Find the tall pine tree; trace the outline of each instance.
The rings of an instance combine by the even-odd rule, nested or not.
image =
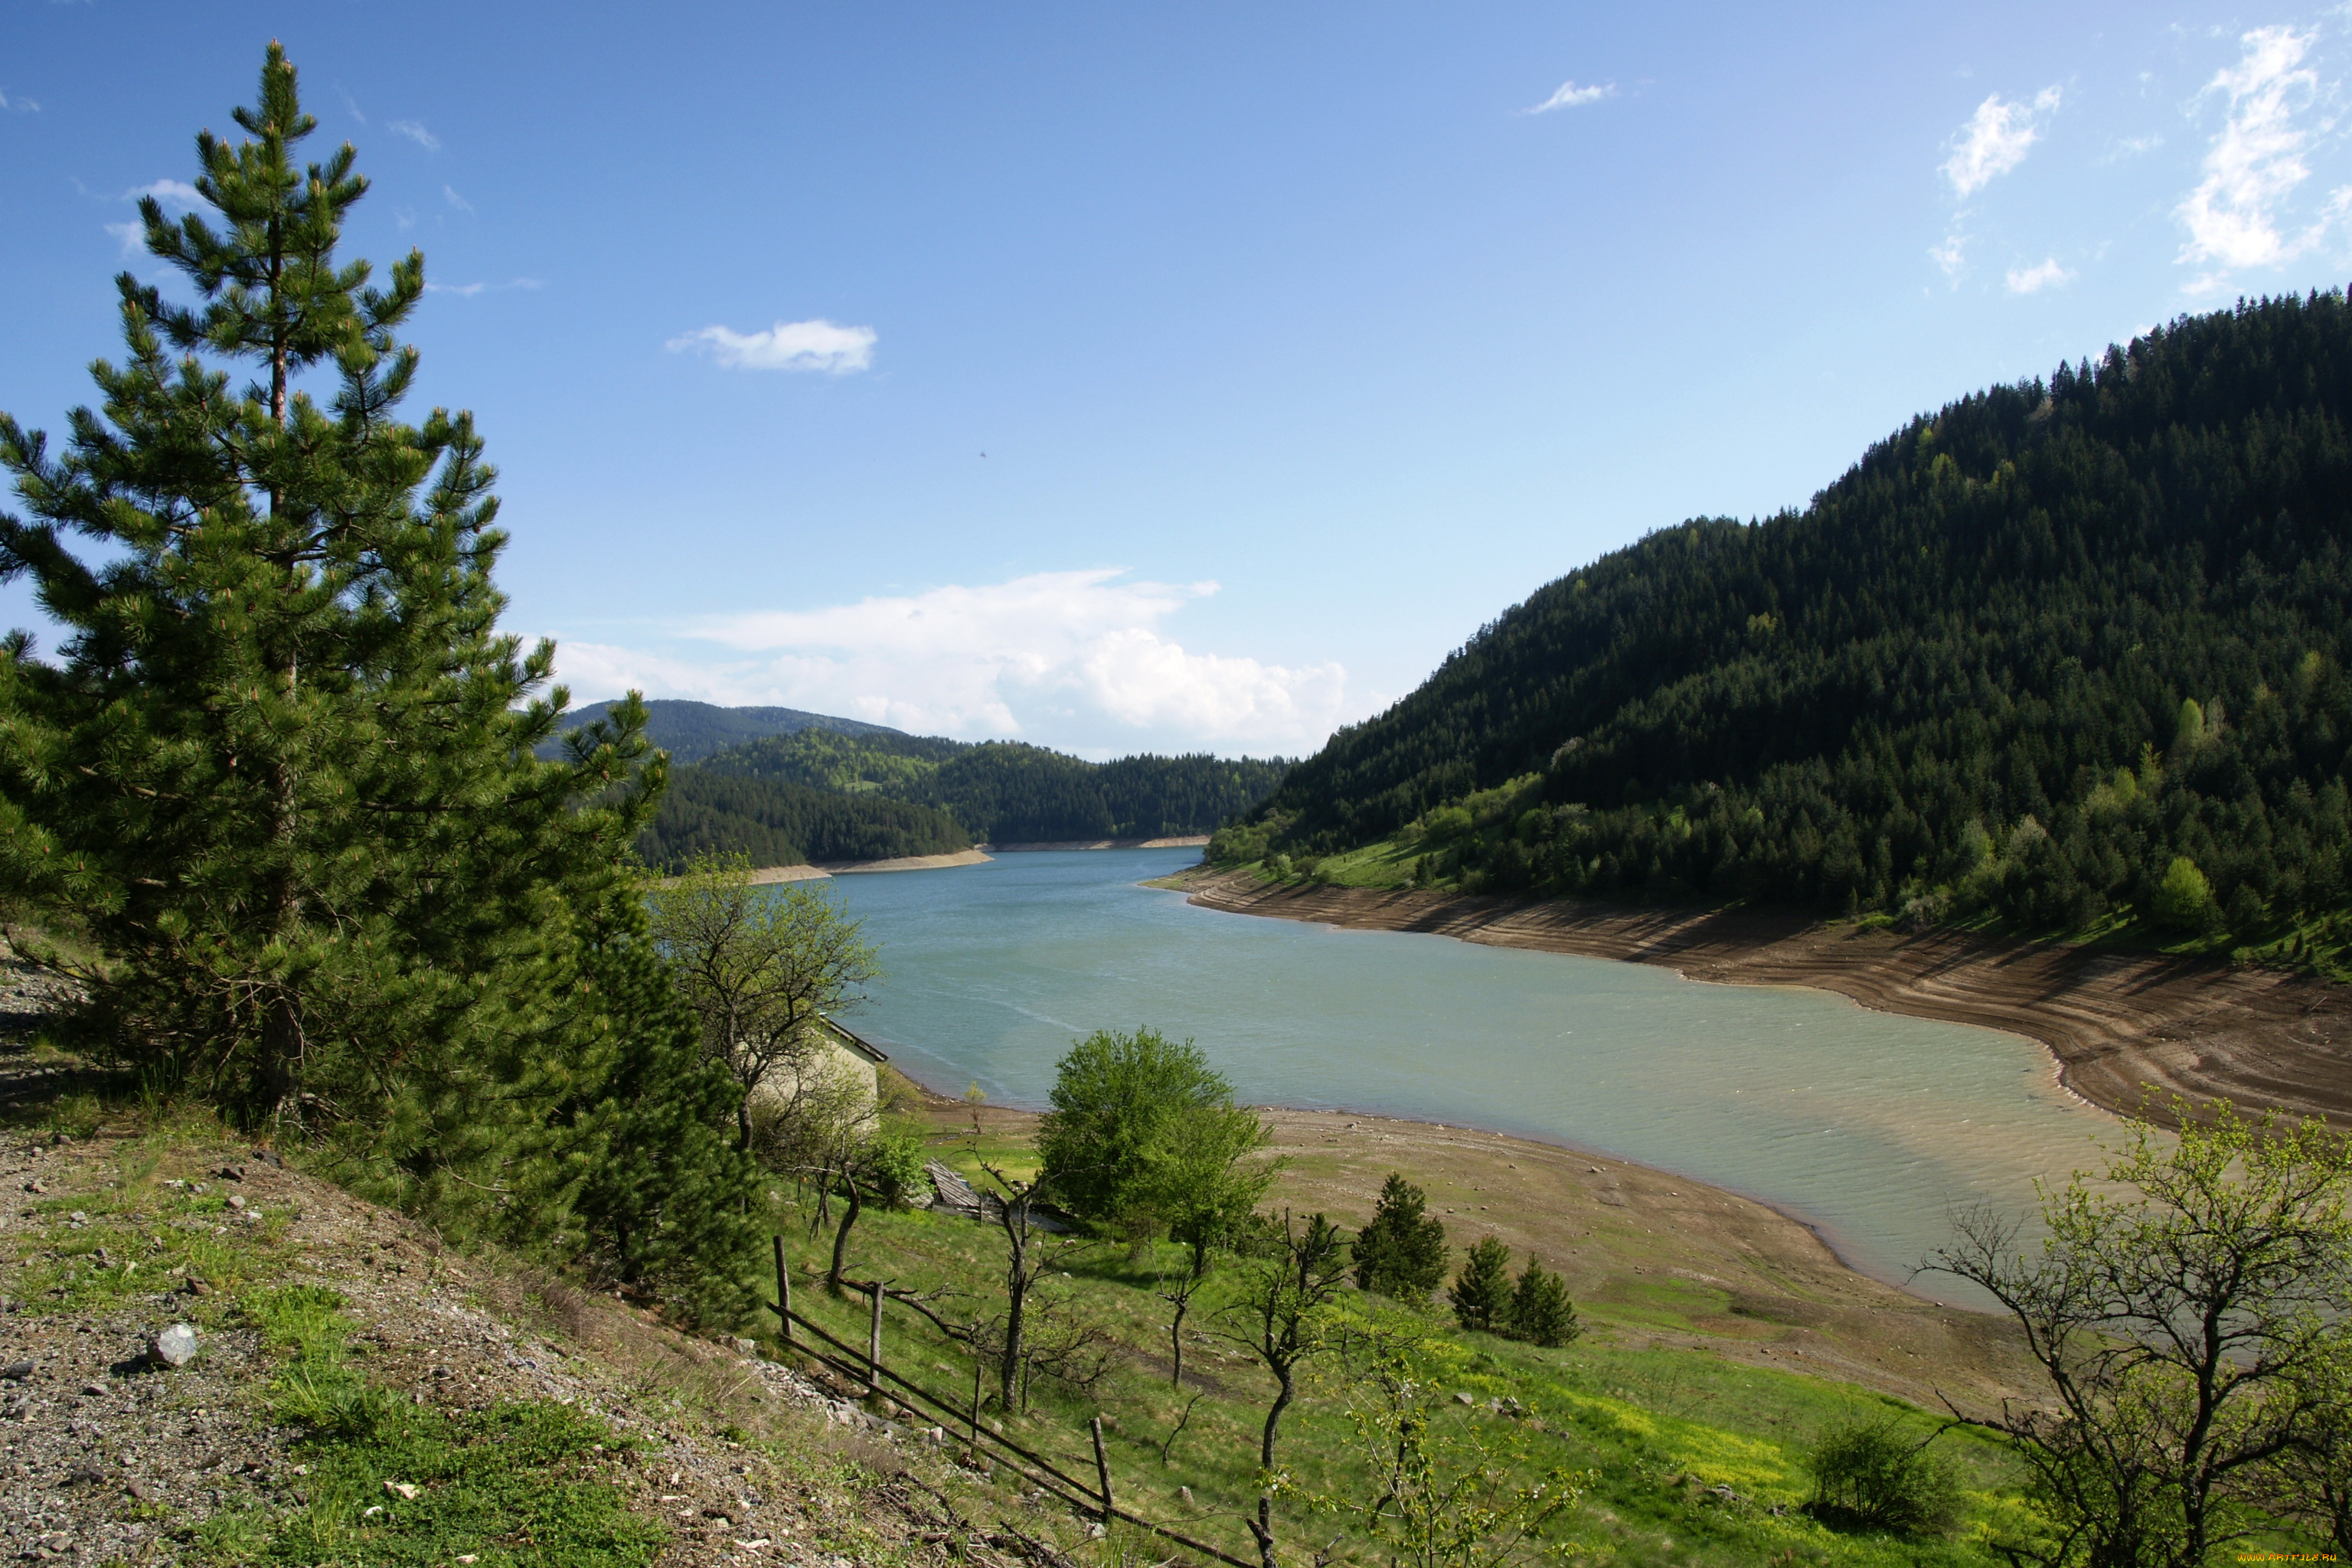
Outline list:
[[[73,1020],[83,1040],[210,1096],[245,1122],[340,1129],[367,1158],[428,1172],[460,1159],[467,1139],[451,1118],[484,1118],[474,1079],[518,1081],[564,1030],[573,924],[606,895],[662,779],[635,703],[573,739],[562,762],[535,763],[566,695],[527,700],[551,679],[553,651],[498,632],[494,481],[469,416],[437,409],[413,426],[394,416],[416,375],[417,353],[394,335],[424,294],[424,258],[413,251],[375,288],[368,263],[337,259],[342,222],[367,188],[350,145],[303,167],[293,153],[316,125],[299,105],[294,67],[270,45],[256,106],[235,112],[245,141],[197,137],[199,210],[172,224],[152,198],[142,204],[147,249],[185,278],[194,300],[177,304],[127,272],[117,279],[126,360],[92,367],[103,406],[74,411],[64,454],[0,415],[0,448],[27,516],[0,516],[0,579],[31,578],[43,610],[70,634],[51,662],[20,632],[0,652],[0,889],[51,923],[76,926],[103,959],[78,967],[89,997]]]

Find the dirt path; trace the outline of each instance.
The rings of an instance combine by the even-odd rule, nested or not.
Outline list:
[[[2164,1116],[2169,1096],[2226,1100],[2250,1110],[2323,1116],[2339,1127],[2352,1127],[2352,988],[2225,963],[1996,941],[1947,931],[1914,934],[1828,924],[1787,910],[1625,910],[1585,903],[1461,896],[1432,891],[1263,885],[1248,873],[1194,872],[1182,883],[1194,903],[1220,910],[1357,928],[1423,932],[1498,945],[1658,964],[1706,983],[1811,985],[1886,1012],[2002,1029],[2034,1038],[2053,1052],[2070,1089],[2111,1111]]]

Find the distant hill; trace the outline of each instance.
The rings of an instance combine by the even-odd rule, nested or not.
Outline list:
[[[646,734],[651,742],[669,752],[674,764],[694,763],[726,747],[758,739],[814,729],[852,735],[897,735],[899,731],[854,720],[780,707],[727,707],[685,700],[651,700],[646,703],[649,717]],[[567,716],[566,730],[601,719],[615,703],[609,700],[570,710]],[[542,755],[552,756],[560,742],[541,747]]]
[[[638,842],[639,856],[650,866],[673,872],[697,853],[746,854],[759,868],[952,853],[970,847],[972,838],[944,811],[881,796],[839,794],[775,779],[724,774],[697,766],[674,767],[653,823]]]
[[[1381,840],[1448,885],[1633,897],[1752,899],[1934,918],[1986,913],[2028,929],[2087,931],[2120,918],[2147,918],[2212,941],[2280,940],[2285,923],[2352,909],[2352,309],[2334,292],[2179,319],[2090,363],[1967,397],[1893,433],[1804,508],[1754,524],[1705,519],[1662,531],[1547,585],[1482,629],[1412,695],[1294,768],[1248,826],[1223,836],[1216,855],[1318,857]]]
[[[860,796],[900,799],[944,811],[982,842],[1025,842],[1191,836],[1209,833],[1228,816],[1248,811],[1276,787],[1290,764],[1282,760],[1139,755],[1099,764],[1022,742],[969,743],[890,732],[856,734],[806,729],[731,747],[707,759],[704,771],[787,782]]]

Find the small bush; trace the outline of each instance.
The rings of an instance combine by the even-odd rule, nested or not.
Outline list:
[[[1840,1422],[1824,1430],[1808,1457],[1816,1489],[1806,1510],[1825,1523],[1850,1528],[1885,1530],[1910,1535],[1948,1532],[1959,1516],[1960,1488],[1948,1469],[1925,1450],[1933,1438],[1914,1441],[1893,1418]]]

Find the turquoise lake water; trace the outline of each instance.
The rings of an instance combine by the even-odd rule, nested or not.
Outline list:
[[[1094,1028],[1149,1026],[1195,1041],[1249,1102],[1406,1116],[1535,1138],[1637,1161],[1758,1197],[1814,1225],[1851,1264],[1897,1283],[1948,1235],[1953,1209],[1986,1200],[2021,1212],[2032,1205],[2032,1181],[2090,1164],[2117,1124],[2060,1089],[2048,1053],[2020,1036],[1875,1013],[1816,990],[1697,984],[1652,966],[1481,946],[1428,935],[1353,931],[1210,910],[1136,883],[1194,863],[1196,850],[1013,853],[979,868],[841,877],[832,884],[881,946],[887,976],[851,1021],[925,1086],[956,1094],[975,1079],[996,1103],[1042,1106],[1060,1055]],[[1967,1300],[1951,1283],[1927,1277],[1913,1287],[1940,1299]]]

